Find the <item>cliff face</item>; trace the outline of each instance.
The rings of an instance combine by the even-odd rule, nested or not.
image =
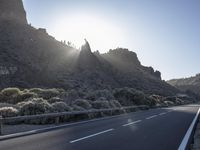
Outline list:
[[[143,91],[147,93],[152,93],[164,95],[174,95],[179,91],[160,79],[160,72],[156,71],[151,67],[142,66],[137,57],[136,53],[132,52],[127,49],[117,48],[119,49],[112,50],[105,54],[92,53],[88,42],[82,47],[81,51],[71,47],[56,40],[43,29],[37,29],[27,24],[25,12],[21,0],[0,0],[0,15],[1,13],[0,24],[0,88],[11,87],[15,87],[15,86],[24,88],[35,87],[55,87],[67,89],[81,89],[85,91],[100,89],[108,89],[122,87],[132,87]]]
[[[19,22],[23,24],[27,24],[26,15],[26,13],[23,6],[22,0],[0,0],[0,20],[10,20]]]

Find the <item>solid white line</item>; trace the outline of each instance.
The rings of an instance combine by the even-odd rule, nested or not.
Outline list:
[[[82,140],[90,138],[95,136],[109,132],[115,130],[113,129],[110,129],[100,132],[87,136],[74,140],[70,141],[70,143],[74,143]]]
[[[151,116],[146,118],[147,119],[151,119],[157,117],[159,115],[155,115]]]
[[[138,121],[131,122],[127,124],[122,125],[125,126],[123,127],[127,126],[141,122],[143,120],[136,120]]]
[[[159,116],[165,115],[167,113],[163,112],[165,113],[160,113]]]
[[[198,118],[200,112],[200,108],[199,108],[197,113],[196,114],[196,115],[193,120],[191,124],[184,137],[178,149],[179,150],[185,150],[186,148],[191,135],[196,122]]]

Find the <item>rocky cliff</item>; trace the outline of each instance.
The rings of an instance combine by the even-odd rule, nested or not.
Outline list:
[[[81,89],[85,91],[100,89],[108,89],[124,87],[132,87],[147,93],[154,93],[164,95],[174,95],[179,91],[162,80],[161,79],[160,71],[154,71],[153,67],[148,67],[142,66],[137,57],[136,53],[132,52],[127,49],[119,48],[111,50],[107,53],[103,54],[96,52],[92,52],[87,41],[80,50],[78,50],[58,41],[47,33],[45,29],[37,29],[27,24],[25,12],[21,0],[0,0],[0,10],[1,14],[0,21],[0,88],[15,86],[24,88],[35,87],[55,87],[67,89]]]
[[[21,0],[0,0],[0,20],[9,20],[16,21],[23,24],[27,24],[26,15],[26,13],[23,7],[23,4]]]

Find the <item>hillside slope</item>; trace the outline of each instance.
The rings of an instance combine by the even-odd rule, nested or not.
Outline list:
[[[1,0],[0,10],[2,10],[0,18],[0,88],[11,87],[19,87],[23,88],[40,87],[49,88],[54,87],[59,88],[80,90],[87,91],[101,89],[110,89],[124,87],[131,87],[145,92],[145,93],[165,95],[174,95],[180,91],[165,82],[161,80],[161,75],[159,71],[154,71],[153,67],[148,67],[142,66],[137,57],[136,53],[132,52],[127,49],[119,48],[111,50],[107,53],[103,54],[96,52],[92,52],[87,41],[80,50],[71,47],[58,41],[47,33],[45,29],[36,29],[28,24],[26,20],[26,15],[21,0],[15,0],[16,4],[10,5],[12,0]],[[7,7],[7,9],[1,9],[1,7]]]
[[[183,91],[191,91],[199,95],[200,95],[200,74],[196,74],[198,75],[192,77],[179,79],[174,79],[167,81],[167,82],[173,86],[177,87],[178,88]]]

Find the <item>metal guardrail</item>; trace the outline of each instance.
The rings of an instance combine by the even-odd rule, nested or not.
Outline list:
[[[2,118],[4,117],[0,116],[0,135],[4,134],[3,133],[3,125],[6,123],[21,121],[31,120],[34,119],[51,118],[55,118],[55,123],[58,124],[60,119],[60,117],[64,116],[81,115],[87,114],[98,113],[110,112],[111,114],[117,111],[121,111],[135,109],[147,109],[150,107],[146,105],[141,105],[139,106],[133,106],[117,108],[107,109],[96,109],[84,111],[75,111],[67,112],[51,113],[44,114],[32,115],[24,116],[10,117]]]

